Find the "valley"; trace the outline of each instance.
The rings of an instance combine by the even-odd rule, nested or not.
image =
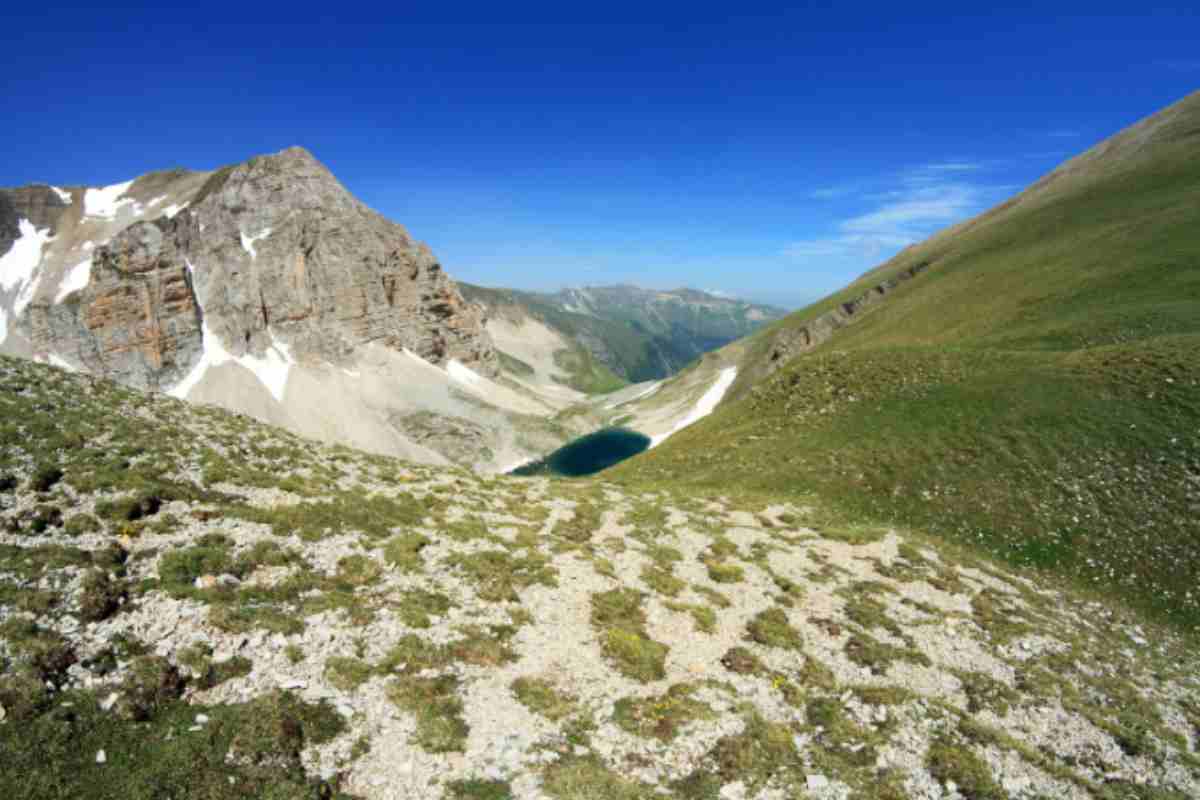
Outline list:
[[[1200,793],[1200,94],[1194,93],[1073,158],[996,207],[906,248],[838,291],[794,313],[704,292],[593,285],[543,292],[458,284],[428,247],[354,197],[309,151],[296,147],[212,171],[166,170],[107,187],[33,185],[0,192],[0,796],[16,798],[321,798],[821,800],[1180,800]]]

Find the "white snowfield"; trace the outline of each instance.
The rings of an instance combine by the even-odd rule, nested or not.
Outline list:
[[[73,199],[70,193],[58,187],[50,186],[51,190],[67,205],[69,206],[73,204]]]
[[[20,219],[18,225],[20,236],[0,259],[0,289],[6,292],[19,291],[13,303],[12,316],[17,319],[32,300],[40,283],[41,276],[39,267],[45,246],[53,240],[48,229],[37,230],[28,219]],[[0,317],[0,342],[7,338],[7,314]]]
[[[133,198],[121,198],[135,181],[132,180],[97,189],[87,189],[84,198],[84,212],[86,216],[95,217],[108,220],[114,219],[122,208],[135,202]]]
[[[54,301],[56,304],[61,303],[72,293],[86,287],[89,283],[92,264],[92,260],[90,257],[70,268],[60,285]]]
[[[235,356],[229,352],[209,327],[206,319],[202,324],[202,357],[195,366],[168,394],[183,400],[202,379],[209,368],[232,362],[237,363],[251,372],[267,389],[277,402],[282,402],[290,370],[295,361],[286,345],[275,338],[274,333],[270,332],[272,344],[262,356],[248,354]]]
[[[256,253],[255,244],[260,241],[268,237],[273,230],[269,227],[264,229],[258,234],[251,236],[247,236],[244,232],[240,233],[242,248],[251,256],[252,260],[256,260]]]
[[[47,362],[52,365],[70,372],[76,372],[79,370],[56,353],[51,352],[47,357]]]
[[[736,366],[731,366],[722,370],[713,384],[698,401],[690,413],[681,420],[668,432],[652,437],[650,448],[655,447],[672,435],[710,414],[720,402],[738,374]]]
[[[486,379],[476,373],[461,363],[456,360],[451,360],[447,363],[446,372],[450,377],[460,382],[476,388],[482,387],[487,383]]]
[[[44,246],[52,240],[48,229],[37,230],[28,219],[20,219],[18,225],[20,236],[13,244],[7,253],[0,257],[0,287],[7,292],[27,283],[34,275],[41,260]]]

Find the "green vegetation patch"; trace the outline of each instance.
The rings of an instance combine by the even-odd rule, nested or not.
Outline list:
[[[384,547],[384,558],[387,563],[402,572],[414,572],[423,570],[424,564],[421,554],[422,550],[431,544],[431,540],[422,534],[414,532],[407,532],[392,537]]]
[[[876,675],[884,674],[895,661],[903,661],[922,666],[931,666],[932,662],[924,653],[912,646],[897,646],[884,643],[865,633],[860,632],[851,635],[845,645],[846,655],[852,662],[869,669]]]
[[[1008,800],[1008,795],[996,781],[987,763],[967,746],[947,739],[940,739],[931,744],[926,756],[926,766],[932,776],[944,785],[952,782],[957,786],[960,794],[968,800]]]
[[[98,697],[90,692],[72,690],[59,694],[54,705],[26,718],[22,724],[0,724],[0,796],[54,798],[90,797],[105,800],[170,797],[180,800],[205,800],[216,797],[249,800],[267,797],[294,800],[307,800],[315,796],[341,797],[332,786],[305,776],[299,755],[304,747],[328,741],[343,729],[341,717],[328,706],[307,704],[285,693],[273,693],[244,705],[212,706],[169,700],[159,704],[145,718],[135,721],[101,708]],[[200,713],[210,718],[201,731],[192,730]],[[97,763],[100,750],[106,754],[105,763]]]
[[[673,611],[690,614],[693,618],[697,632],[710,634],[715,632],[717,624],[717,614],[711,607],[704,605],[672,602],[665,602],[666,607]]]
[[[773,647],[792,649],[800,649],[804,643],[799,631],[792,627],[784,610],[776,606],[758,613],[747,625],[747,638],[757,643]]]
[[[614,720],[620,727],[633,734],[645,737],[653,737],[665,742],[672,741],[683,727],[696,720],[713,718],[714,714],[708,705],[694,698],[696,687],[688,684],[674,684],[661,695],[646,697],[629,697],[618,700],[614,707]]]
[[[665,674],[665,659],[669,648],[651,639],[645,631],[646,618],[641,606],[645,595],[626,587],[592,595],[591,621],[598,631],[602,652],[625,677],[644,682],[663,678]]]
[[[559,691],[550,680],[530,677],[522,677],[514,680],[511,686],[514,696],[526,707],[552,721],[558,721],[570,716],[577,710],[577,700]]]
[[[374,670],[370,664],[357,658],[346,656],[332,656],[325,661],[324,677],[334,686],[345,691],[351,691],[357,688],[374,674]]]
[[[510,785],[507,781],[476,779],[455,780],[446,785],[449,800],[513,800],[514,796]]]
[[[722,785],[735,781],[742,781],[749,792],[756,792],[769,783],[776,786],[798,788],[803,785],[803,764],[795,747],[793,733],[787,725],[771,722],[761,717],[756,711],[746,711],[744,729],[739,733],[721,738],[705,757],[703,767],[673,786],[677,793],[688,800],[715,797]]]
[[[564,800],[576,800],[580,798],[599,800],[649,800],[656,796],[651,786],[624,777],[606,766],[595,756],[579,756],[572,755],[561,758],[545,769],[542,780],[542,787],[550,796]]]
[[[713,559],[708,559],[704,562],[707,569],[708,577],[715,582],[720,583],[734,583],[743,581],[745,576],[744,569],[739,565],[720,561]]]
[[[396,678],[389,686],[387,692],[389,699],[400,708],[413,714],[416,719],[417,729],[414,739],[415,743],[432,753],[462,752],[469,732],[468,726],[462,716],[463,704],[459,695],[460,681],[453,674],[427,678],[408,675]]]
[[[431,618],[445,615],[454,604],[449,597],[441,593],[419,589],[412,589],[399,594],[393,602],[398,615],[405,625],[415,628],[427,628],[431,626]]]
[[[523,556],[515,555],[505,550],[486,550],[467,554],[454,553],[445,560],[447,565],[460,571],[468,578],[480,599],[491,602],[514,602],[519,600],[518,591],[535,584],[553,587],[557,585],[556,573],[548,558],[532,550]]]

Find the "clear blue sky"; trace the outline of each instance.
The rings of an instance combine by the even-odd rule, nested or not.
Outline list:
[[[394,3],[380,8],[343,3],[152,5],[75,8],[33,3],[0,11],[6,121],[0,134],[0,183],[108,184],[168,165],[207,169],[294,144],[309,147],[357,195],[431,245],[453,276],[480,283],[535,288],[628,281],[655,287],[694,285],[793,306],[837,288],[908,243],[1003,199],[1065,158],[1200,87],[1200,20],[1194,4],[1122,3],[1119,15],[1094,2],[1016,4],[1004,11],[963,11],[977,4],[837,4],[837,9],[807,9],[798,4],[723,3],[718,11],[697,3],[560,3]]]

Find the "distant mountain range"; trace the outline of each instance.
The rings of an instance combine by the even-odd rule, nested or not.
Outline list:
[[[663,291],[623,285],[568,288],[552,293],[487,288],[459,283],[463,296],[486,307],[488,317],[519,325],[525,319],[535,320],[561,334],[570,344],[558,357],[559,364],[571,375],[570,384],[584,392],[613,387],[624,381],[638,382],[668,377],[705,353],[725,345],[787,315],[786,310],[687,288]],[[498,343],[503,361],[504,347]]]

